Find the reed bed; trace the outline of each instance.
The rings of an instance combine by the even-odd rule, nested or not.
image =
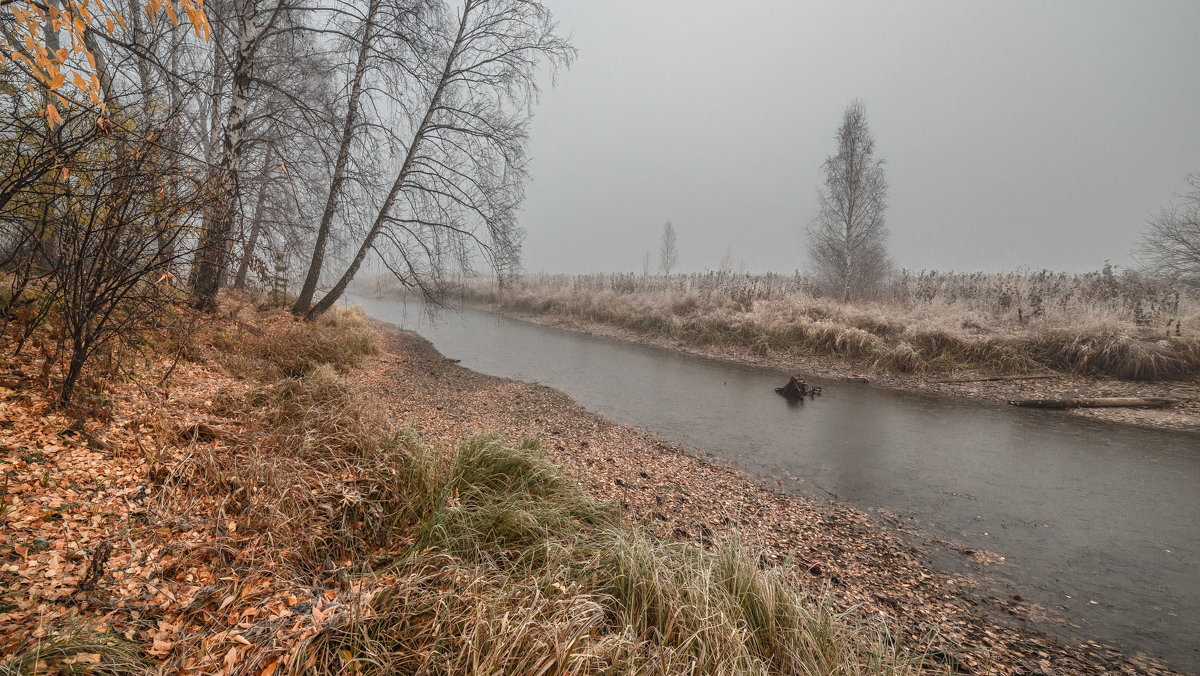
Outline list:
[[[826,297],[817,283],[802,274],[751,274],[723,271],[665,276],[624,274],[532,275],[506,282],[503,289],[491,278],[464,278],[457,287],[460,298],[519,312],[563,315],[702,346],[735,346],[760,354],[827,354],[844,356],[886,371],[917,374],[969,369],[1000,374],[1058,371],[1145,381],[1187,378],[1200,374],[1200,299],[1196,290],[1176,282],[1106,269],[1092,273],[1021,272],[1008,274],[905,272],[860,299],[846,304]]]

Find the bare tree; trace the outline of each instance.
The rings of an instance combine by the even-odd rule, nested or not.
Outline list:
[[[862,101],[854,100],[844,111],[842,123],[836,135],[838,146],[836,154],[830,156],[824,161],[825,187],[819,191],[819,212],[813,224],[808,228],[809,252],[819,278],[841,290],[843,300],[849,300],[853,292],[877,283],[886,275],[890,267],[886,246],[888,233],[884,221],[888,186],[883,171],[884,160],[874,158],[874,140],[867,123],[865,109]]]
[[[570,44],[556,35],[550,10],[535,0],[464,0],[456,13],[432,12],[419,16],[418,31],[429,39],[429,45],[415,51],[403,89],[397,126],[407,130],[393,180],[380,197],[372,222],[338,281],[304,315],[312,319],[328,310],[340,297],[373,250],[401,283],[430,297],[439,296],[446,276],[453,266],[468,269],[473,256],[480,255],[501,274],[517,267],[521,235],[515,216],[523,195],[526,159],[524,151],[539,66],[544,61],[554,65],[569,62],[575,53]]]
[[[361,111],[365,103],[372,109],[389,108],[402,102],[386,92],[377,96],[387,101],[372,101],[372,76],[383,81],[401,82],[405,75],[405,61],[410,59],[415,26],[422,14],[431,11],[427,3],[416,0],[367,0],[366,5],[357,11],[351,5],[343,13],[348,16],[332,29],[346,44],[346,52],[353,60],[345,65],[349,73],[339,132],[339,141],[306,273],[291,312],[302,316],[310,309],[320,280],[339,207],[344,197],[344,185],[351,179],[349,166],[355,158],[355,146],[362,153],[375,153],[378,149],[374,144],[362,142],[364,135],[370,131],[371,123]]]
[[[660,269],[664,275],[669,275],[674,268],[677,262],[676,232],[672,223],[669,221],[664,223],[660,248]]]
[[[1178,277],[1189,282],[1200,284],[1200,174],[1192,174],[1187,179],[1192,189],[1186,194],[1179,196],[1179,202],[1161,210],[1159,214],[1147,220],[1149,227],[1143,234],[1135,253],[1142,262],[1153,271]]]
[[[267,179],[274,169],[275,154],[269,149],[263,153],[263,162],[256,181],[257,187],[257,195],[254,208],[250,215],[250,223],[242,243],[242,250],[234,280],[233,287],[237,289],[246,289],[248,274],[255,260],[256,250],[263,234],[268,200],[271,192],[269,183]]]
[[[181,251],[176,245],[192,225],[193,215],[199,211],[204,193],[199,183],[173,173],[170,158],[160,158],[163,153],[135,138],[113,148],[102,169],[70,185],[55,203],[55,227],[61,234],[62,245],[51,288],[59,301],[68,347],[65,372],[59,394],[60,403],[69,404],[85,364],[98,349],[115,338],[135,339],[142,332],[162,324],[173,302],[168,272]]]
[[[734,261],[733,261],[731,248],[727,246],[718,265],[718,271],[723,272],[732,272],[734,268]]]

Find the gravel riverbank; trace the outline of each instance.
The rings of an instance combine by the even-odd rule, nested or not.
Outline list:
[[[933,570],[924,554],[905,538],[879,525],[863,512],[840,505],[782,493],[739,472],[689,454],[642,431],[614,424],[576,405],[568,396],[546,387],[483,375],[455,365],[417,334],[381,325],[386,350],[356,376],[400,419],[429,440],[454,439],[473,432],[495,431],[508,438],[538,437],[547,456],[567,469],[594,497],[622,505],[629,517],[650,522],[664,535],[704,547],[714,540],[735,537],[763,551],[764,564],[788,565],[816,595],[824,595],[853,614],[888,618],[909,639],[931,645],[935,658],[959,666],[962,673],[1031,674],[1174,674],[1152,660],[1122,654],[1116,649],[1093,642],[1080,643],[1046,636],[1030,625],[1043,617],[1041,610],[1019,599],[997,599],[962,577]]]

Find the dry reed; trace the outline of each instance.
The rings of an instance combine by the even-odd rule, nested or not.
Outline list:
[[[502,290],[489,278],[464,279],[459,287],[460,298],[520,312],[562,315],[689,343],[740,347],[757,354],[827,354],[848,357],[871,367],[904,373],[941,372],[963,368],[995,373],[1025,373],[1049,370],[1141,380],[1179,379],[1200,374],[1200,302],[1194,290],[1167,280],[1151,280],[1131,272],[1119,274],[1110,268],[1083,276],[1049,272],[998,274],[905,273],[861,300],[843,304],[820,295],[820,289],[803,275],[753,274],[722,272],[666,276],[610,275],[534,275],[511,282]]]

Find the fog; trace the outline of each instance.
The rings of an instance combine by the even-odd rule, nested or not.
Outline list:
[[[888,215],[891,254],[898,267],[991,271],[1042,267],[1073,271],[1134,264],[1129,252],[1146,218],[1186,187],[1185,174],[1200,170],[1200,2],[855,2],[845,3],[551,0],[563,33],[571,35],[580,52],[576,63],[543,92],[530,144],[532,180],[521,218],[526,231],[525,268],[531,272],[640,271],[645,251],[656,257],[663,221],[671,220],[678,231],[679,271],[716,268],[728,249],[735,265],[754,271],[807,269],[804,230],[816,212],[822,160],[834,151],[834,133],[845,105],[862,98],[891,187]]]

